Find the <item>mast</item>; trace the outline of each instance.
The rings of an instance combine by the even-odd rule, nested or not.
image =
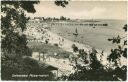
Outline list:
[[[76,29],[76,34],[78,34],[77,27]]]

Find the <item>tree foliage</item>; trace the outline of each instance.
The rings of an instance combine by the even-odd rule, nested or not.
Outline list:
[[[1,43],[2,52],[8,54],[17,54],[16,57],[15,55],[16,59],[18,54],[18,57],[20,55],[29,55],[31,54],[29,48],[25,45],[27,45],[27,39],[25,35],[24,36],[23,32],[26,28],[26,23],[28,22],[29,18],[27,17],[26,16],[24,12],[25,11],[34,13],[35,12],[34,5],[32,4],[36,4],[39,2],[37,1],[31,1],[33,2],[27,1],[2,1],[1,4],[2,5],[1,8],[2,15],[1,18],[1,22],[2,38],[2,45]],[[10,57],[9,55],[8,58]],[[29,8],[28,6],[29,4]],[[7,55],[6,56],[7,58]]]
[[[63,1],[59,0],[56,0],[55,3],[57,6],[67,7],[65,6],[68,5],[68,1],[66,0],[61,0]]]
[[[108,57],[108,59],[110,62],[112,62],[110,61],[115,62],[116,66],[118,63],[117,64],[118,58],[119,60],[122,55],[124,57],[127,58],[127,34],[125,35],[122,37],[121,37],[118,35],[117,37],[113,37],[113,39],[109,39],[107,40],[112,41],[112,43],[118,44],[118,47],[114,49],[111,49],[111,53]],[[123,29],[124,29],[125,32],[127,32],[127,25],[128,24],[124,25]]]
[[[25,13],[26,11],[29,13],[35,13],[36,11],[34,7],[34,4],[38,4],[40,2],[38,1],[23,1],[25,0],[17,1],[13,0],[11,1],[1,1],[1,34],[2,32],[1,39],[2,37],[1,44],[1,48],[2,52],[1,57],[2,61],[1,62],[1,75],[2,80],[37,80],[48,80],[53,79],[51,76],[47,78],[21,78],[23,77],[18,78],[12,77],[12,74],[19,74],[24,75],[22,74],[29,75],[30,73],[37,74],[43,74],[47,73],[53,76],[52,73],[48,72],[46,72],[40,68],[38,62],[28,57],[26,58],[24,58],[22,57],[31,56],[32,50],[28,48],[27,43],[27,39],[25,34],[23,33],[26,28],[26,23],[28,22],[29,18],[30,17],[26,17]],[[55,1],[56,5],[64,7],[67,3],[59,1]]]
[[[83,53],[85,56],[84,52],[85,54],[90,56],[90,62],[89,66],[85,66],[77,65],[75,67],[77,70],[73,73],[68,76],[63,76],[60,78],[59,78],[60,80],[79,81],[117,81],[121,80],[125,81],[126,80],[127,72],[127,66],[125,65],[121,66],[117,63],[121,61],[119,60],[121,57],[122,56],[125,58],[127,58],[127,51],[126,42],[128,41],[123,38],[123,39],[119,36],[116,37],[112,39],[109,39],[109,41],[111,41],[116,44],[118,44],[118,47],[114,49],[112,49],[110,55],[108,55],[107,60],[109,61],[108,65],[109,64],[112,64],[109,62],[111,62],[114,63],[113,67],[107,65],[103,65],[100,60],[97,59],[97,52],[93,47],[92,50],[88,55],[84,50],[79,50],[79,54],[81,54],[78,56],[82,57],[83,60],[86,60],[86,58],[84,58]],[[126,26],[128,25],[126,25],[122,28],[124,29],[125,27],[125,32],[127,31],[126,28],[127,28]],[[124,44],[120,44],[120,43],[124,41]],[[104,55],[102,51],[102,56],[104,56]]]
[[[72,46],[73,51],[76,52],[78,51],[78,47],[74,44]]]
[[[23,32],[26,28],[26,23],[27,23],[29,19],[27,16],[26,18],[25,11],[33,13],[35,12],[34,5],[32,4],[36,4],[39,2],[37,1],[28,2],[20,1],[1,1],[1,33],[2,33],[1,38],[1,48],[2,52],[1,57],[2,61],[1,62],[2,79],[5,80],[9,80],[18,79],[20,78],[12,78],[12,74],[21,74],[25,73],[26,75],[27,69],[25,72],[25,66],[24,66],[26,63],[22,61],[21,61],[23,56],[31,56],[31,51],[28,47],[27,44],[27,40],[26,35],[23,34]],[[27,6],[30,5],[29,7]]]

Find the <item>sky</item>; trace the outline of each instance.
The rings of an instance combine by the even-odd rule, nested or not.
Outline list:
[[[54,1],[40,1],[40,3],[35,5],[34,4],[36,11],[36,13],[32,14],[27,14],[27,16],[34,17],[58,17],[63,16],[68,17],[74,19],[126,19],[127,15],[127,6],[126,1],[69,1],[69,4],[64,8],[60,6],[56,6],[54,3]]]

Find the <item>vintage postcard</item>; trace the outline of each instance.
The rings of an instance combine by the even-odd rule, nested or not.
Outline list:
[[[1,1],[1,80],[4,81],[126,81],[127,79],[127,1],[118,1],[94,0],[96,1],[82,0],[42,0],[44,1],[38,0],[8,0],[4,1]]]

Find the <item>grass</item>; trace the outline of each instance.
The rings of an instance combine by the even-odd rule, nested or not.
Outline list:
[[[44,43],[38,42],[32,41],[34,42],[28,42],[29,49],[30,48],[31,48],[33,52],[48,53],[46,54],[53,57],[62,58],[69,58],[70,55],[74,55],[70,52],[68,52],[59,47],[55,45],[46,44]],[[54,56],[54,53],[57,53],[57,56]]]

